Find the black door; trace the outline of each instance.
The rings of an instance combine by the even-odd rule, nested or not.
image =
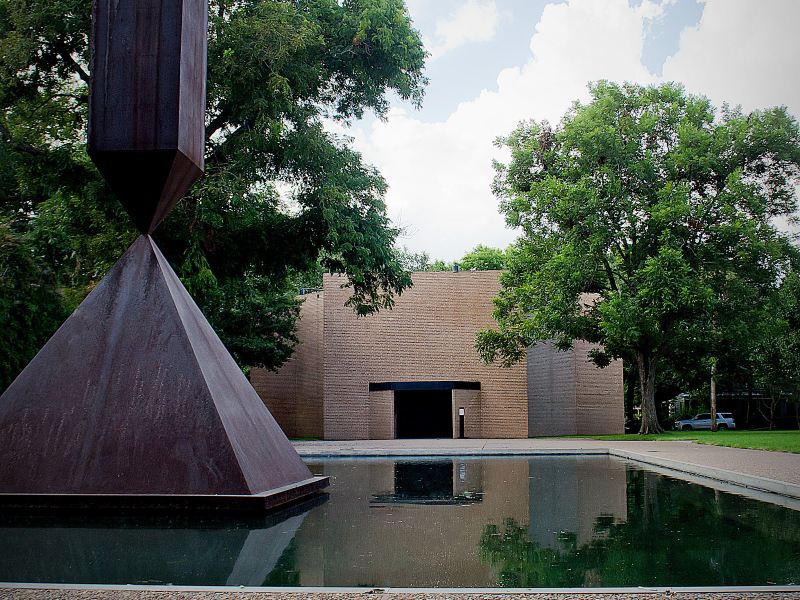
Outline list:
[[[452,390],[396,390],[395,395],[395,410],[396,438],[453,438],[452,403]]]

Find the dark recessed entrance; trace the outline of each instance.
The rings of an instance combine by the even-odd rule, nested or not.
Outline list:
[[[396,438],[453,438],[452,403],[452,390],[446,390],[395,390],[394,397],[396,432]]]

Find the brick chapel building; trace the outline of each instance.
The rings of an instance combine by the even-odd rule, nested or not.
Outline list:
[[[590,343],[576,342],[573,350],[561,353],[548,344],[539,344],[528,350],[526,359],[509,368],[483,364],[475,348],[475,335],[481,328],[494,325],[492,300],[500,290],[499,271],[465,271],[457,272],[414,272],[413,287],[398,297],[394,308],[361,318],[345,305],[350,290],[342,287],[343,277],[325,275],[322,291],[304,295],[297,335],[300,341],[292,358],[276,372],[253,368],[250,380],[288,437],[310,437],[334,440],[414,438],[521,438],[552,435],[614,434],[623,432],[623,390],[621,361],[599,370],[588,358]]]

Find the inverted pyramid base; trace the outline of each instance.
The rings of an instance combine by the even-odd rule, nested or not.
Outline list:
[[[139,238],[0,397],[0,506],[48,507],[227,508],[238,510],[268,510],[319,491],[329,479],[312,475],[150,237]]]
[[[284,508],[289,505],[300,502],[309,497],[321,494],[323,489],[329,485],[329,478],[325,476],[315,476],[308,479],[263,493],[250,495],[228,494],[203,495],[199,494],[36,494],[0,493],[0,508],[14,510],[65,510],[74,511],[89,510],[93,512],[101,511],[140,510],[187,510],[244,512],[263,513]]]

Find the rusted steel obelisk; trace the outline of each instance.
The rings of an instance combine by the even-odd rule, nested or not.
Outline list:
[[[203,507],[264,510],[316,492],[327,484],[327,477],[313,477],[149,236],[203,171],[207,14],[207,0],[95,0],[93,10],[93,50],[88,151],[142,234],[0,398],[0,504],[20,506]]]

